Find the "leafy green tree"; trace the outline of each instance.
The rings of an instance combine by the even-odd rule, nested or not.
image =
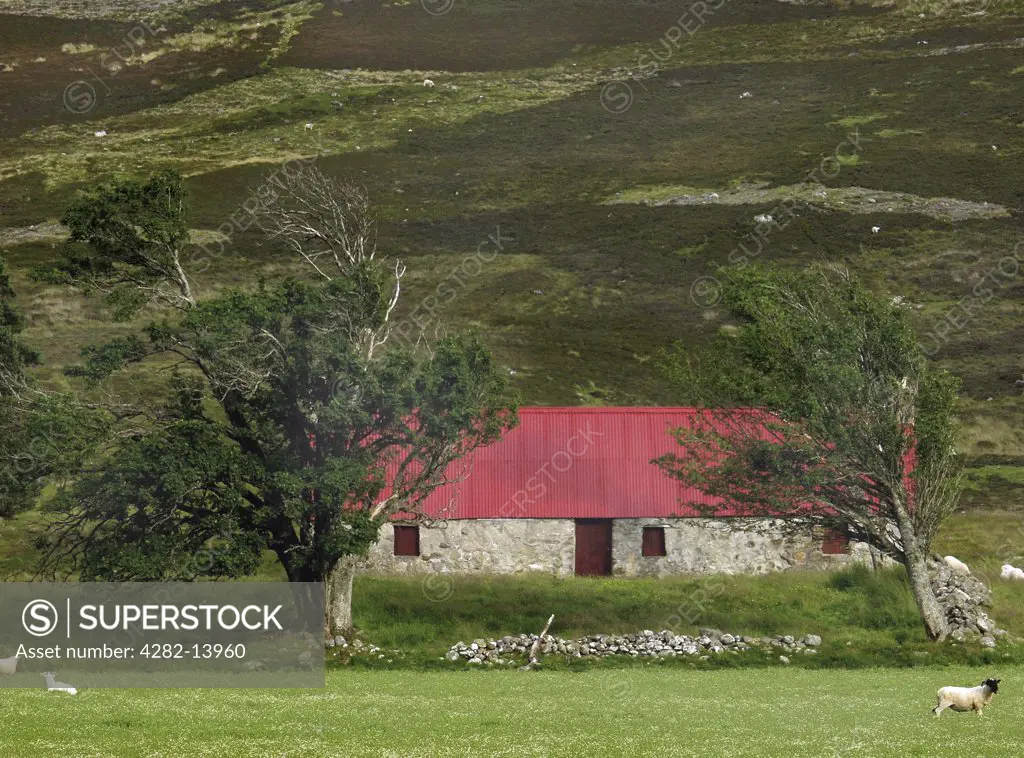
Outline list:
[[[688,399],[708,408],[693,428],[674,431],[683,451],[656,461],[667,474],[722,498],[724,507],[702,509],[709,517],[722,518],[727,508],[744,518],[730,518],[739,528],[757,528],[767,517],[784,516],[774,527],[802,533],[812,526],[833,528],[867,543],[905,566],[926,632],[933,639],[944,639],[949,628],[931,585],[928,566],[931,544],[945,516],[955,508],[960,492],[960,470],[955,456],[957,379],[927,362],[901,305],[873,294],[843,268],[819,265],[795,273],[752,266],[730,269],[722,288],[722,303],[736,322],[703,351],[690,354],[680,347],[665,356],[665,366]]]
[[[279,206],[263,209],[266,228],[290,218],[332,219],[316,233],[283,229],[280,234],[312,276],[229,291],[208,299],[194,299],[180,243],[186,214],[180,178],[164,173],[146,183],[116,182],[83,195],[64,219],[72,229],[72,247],[52,273],[117,296],[115,305],[122,310],[160,301],[167,307],[140,333],[88,348],[76,373],[97,384],[135,365],[168,372],[168,396],[146,428],[136,428],[102,464],[85,472],[55,498],[44,566],[79,569],[87,579],[129,580],[188,579],[204,576],[236,577],[254,573],[265,550],[273,551],[291,581],[323,581],[329,585],[329,632],[351,627],[351,581],[354,562],[374,543],[384,522],[394,513],[419,514],[422,500],[448,479],[456,461],[476,447],[494,441],[514,420],[514,408],[504,401],[505,383],[481,341],[474,335],[445,337],[425,356],[417,356],[387,342],[403,269],[378,257],[370,237],[352,238],[372,228],[362,191],[307,168],[285,180]]]
[[[180,178],[174,171],[165,171],[152,176],[148,181],[126,180],[104,183],[79,195],[64,213],[62,221],[70,230],[70,244],[65,247],[62,259],[54,266],[38,269],[35,274],[46,281],[79,286],[87,293],[103,294],[117,320],[129,320],[145,305],[155,303],[183,310],[195,305],[190,282],[182,267],[189,239],[185,206],[186,194]]]

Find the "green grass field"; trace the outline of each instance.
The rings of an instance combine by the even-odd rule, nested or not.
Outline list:
[[[437,673],[385,672],[331,672],[325,690],[90,690],[73,697],[36,691],[16,691],[4,695],[3,755],[21,758],[52,757],[206,756],[244,758],[296,758],[376,756],[719,756],[761,758],[814,758],[938,756],[1017,757],[1024,753],[1024,698],[1016,684],[1024,680],[1024,667],[1000,669],[979,668],[837,671],[768,670],[706,672],[635,670],[563,674],[507,672]],[[1003,688],[983,717],[948,712],[937,720],[929,713],[937,687],[949,684],[974,685],[991,674],[1004,679]]]
[[[647,629],[696,634],[702,626],[752,636],[820,634],[825,641],[817,656],[799,658],[793,665],[816,667],[916,666],[924,664],[1008,661],[1024,662],[1024,645],[1002,645],[994,651],[951,643],[939,646],[927,642],[902,569],[878,572],[852,571],[829,575],[821,572],[789,572],[760,577],[742,576],[681,577],[657,580],[635,579],[557,579],[547,576],[483,577],[465,576],[417,578],[393,577],[360,577],[355,585],[354,618],[363,638],[384,648],[403,650],[407,656],[388,666],[464,667],[437,660],[456,642],[528,632],[537,633],[550,613],[557,615],[551,633],[570,640],[595,633],[621,634]],[[991,616],[1017,640],[1024,636],[1024,585],[995,579]],[[752,652],[742,657],[713,658],[706,666],[761,666],[773,663],[775,658]],[[575,669],[589,667],[591,661],[553,656],[548,664]],[[601,665],[631,666],[632,660],[611,659]],[[438,602],[439,589],[446,597]]]

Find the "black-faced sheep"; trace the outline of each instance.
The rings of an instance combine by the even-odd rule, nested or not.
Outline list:
[[[978,687],[961,687],[949,686],[940,688],[937,693],[938,704],[932,710],[936,717],[940,716],[943,710],[950,708],[955,711],[962,712],[974,710],[981,717],[983,708],[989,704],[998,690],[999,679],[986,679]]]

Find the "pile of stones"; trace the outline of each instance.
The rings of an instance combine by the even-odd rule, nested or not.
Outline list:
[[[365,643],[358,639],[354,639],[350,644],[344,636],[338,636],[332,639],[328,639],[325,644],[328,649],[336,647],[346,649],[350,649],[354,652],[365,652],[371,654],[381,653],[381,649],[371,644]]]
[[[337,636],[332,639],[326,639],[325,646],[328,650],[335,649],[337,653],[347,658],[360,657],[382,659],[391,664],[395,658],[404,658],[404,653],[398,649],[386,650],[354,638],[350,643],[344,636]]]
[[[991,591],[983,582],[971,575],[952,569],[942,561],[933,560],[931,564],[932,584],[937,598],[945,613],[950,629],[950,638],[961,643],[970,638],[979,639],[981,645],[987,647],[995,647],[997,639],[1006,636],[1006,631],[997,627],[984,609],[991,607]]]
[[[823,641],[818,635],[808,634],[798,638],[790,635],[771,637],[753,637],[726,633],[713,629],[701,629],[698,636],[679,635],[667,630],[657,632],[649,630],[625,635],[596,634],[572,641],[546,634],[540,644],[540,655],[561,655],[574,658],[618,656],[668,658],[679,656],[697,656],[704,661],[713,654],[736,653],[756,648],[786,654],[814,654]],[[468,644],[460,641],[451,647],[445,657],[452,662],[461,660],[473,664],[491,664],[512,665],[526,657],[538,635],[521,634],[514,636],[510,635],[497,639],[478,639]],[[780,655],[784,663],[788,662],[786,655]]]

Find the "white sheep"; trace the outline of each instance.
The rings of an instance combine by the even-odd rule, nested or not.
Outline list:
[[[947,707],[958,712],[975,711],[982,717],[982,709],[990,703],[993,697],[998,691],[999,679],[986,679],[978,687],[961,687],[949,686],[940,688],[937,693],[937,705],[931,710],[938,718]]]
[[[16,672],[18,659],[15,655],[15,657],[0,659],[0,675],[14,675]]]
[[[881,231],[881,227],[876,225],[871,227],[871,231],[873,234],[877,234]]]
[[[951,569],[968,575],[972,574],[968,566],[953,556],[948,555],[943,558],[943,562]]]
[[[71,685],[61,682],[55,680],[55,674],[51,672],[42,673],[42,675],[46,680],[47,691],[52,692],[66,692],[71,695],[77,695],[77,689]]]
[[[436,85],[435,84],[432,80],[428,79],[424,79],[423,84],[424,87],[433,87]]]
[[[1012,566],[1011,564],[1004,564],[1002,567],[1001,578],[1011,580],[1024,581],[1024,569]]]
[[[307,122],[305,125],[305,130],[306,130],[310,131],[314,129],[314,123],[312,122]]]

